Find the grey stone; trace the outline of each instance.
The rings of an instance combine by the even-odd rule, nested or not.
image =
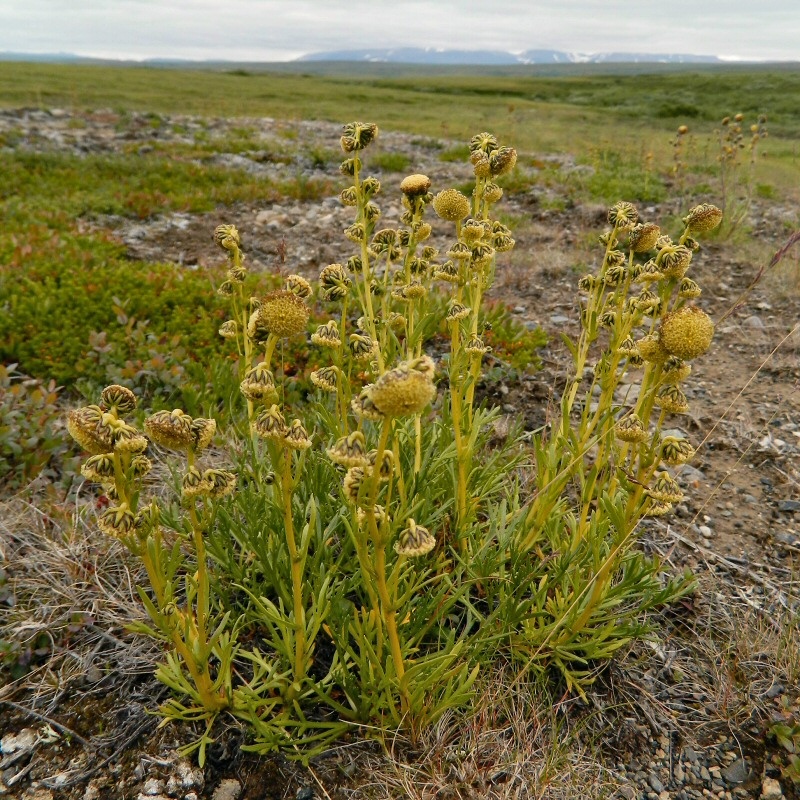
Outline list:
[[[660,794],[664,789],[663,783],[661,781],[655,773],[651,773],[648,777],[648,782],[654,791]]]
[[[242,787],[239,781],[235,779],[223,779],[214,791],[212,796],[212,800],[237,800],[240,796],[242,791]]]
[[[759,316],[755,315],[751,315],[746,318],[742,321],[742,325],[749,328],[756,329],[764,329],[765,325]]]
[[[775,779],[766,777],[763,781],[762,784],[761,800],[780,800],[783,796],[783,795],[780,783]]]
[[[796,500],[784,500],[779,503],[778,508],[780,511],[789,512],[793,512],[800,511],[800,501]]]
[[[569,317],[562,315],[554,315],[549,318],[549,321],[554,325],[562,325],[567,323],[570,321]]]
[[[742,758],[738,758],[721,771],[722,778],[730,785],[737,785],[746,781],[751,776],[751,770],[746,760]]]

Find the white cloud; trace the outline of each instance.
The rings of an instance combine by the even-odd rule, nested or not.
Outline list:
[[[70,52],[120,58],[170,57],[257,60],[279,60],[318,50],[403,46],[520,50],[541,47],[587,52],[638,51],[697,53],[734,53],[744,57],[800,60],[800,3],[783,0],[737,0],[719,1],[670,0],[630,2],[621,0],[563,0],[557,5],[536,0],[509,0],[495,5],[467,0],[284,0],[101,0],[66,3],[62,0],[1,0],[5,6],[0,34],[0,50],[28,52]]]

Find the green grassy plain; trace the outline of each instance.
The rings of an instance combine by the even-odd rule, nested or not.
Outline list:
[[[294,72],[286,72],[290,65],[230,70],[36,64],[0,62],[0,107],[69,107],[77,110],[101,108],[210,116],[269,116],[281,119],[318,119],[338,122],[354,118],[378,120],[385,128],[464,140],[479,129],[490,128],[522,150],[587,152],[601,143],[642,147],[663,147],[664,134],[680,123],[709,133],[723,116],[740,112],[751,118],[764,112],[770,115],[770,130],[783,140],[800,141],[800,67],[781,67],[656,69],[646,73],[612,70],[612,74],[588,74],[583,68],[565,68],[557,75],[540,75],[533,69],[394,69],[360,65],[293,64]]]
[[[437,150],[442,161],[464,161],[470,135],[488,129],[519,150],[521,168],[503,180],[509,193],[546,185],[558,202],[662,201],[679,190],[684,196],[718,201],[717,127],[724,114],[745,113],[745,133],[758,114],[768,114],[769,138],[762,142],[752,182],[756,197],[797,203],[800,184],[800,68],[664,68],[645,73],[617,66],[604,73],[583,67],[541,70],[396,67],[388,65],[298,64],[214,69],[0,62],[0,108],[67,108],[79,115],[101,108],[113,109],[124,123],[127,112],[150,112],[154,128],[168,123],[159,114],[211,117],[270,117],[281,120],[374,121],[382,128],[412,133]],[[103,346],[121,350],[113,358],[144,371],[189,323],[188,318],[148,314],[148,308],[162,309],[164,289],[175,281],[171,265],[151,265],[152,289],[129,299],[125,317],[151,321],[136,352],[128,353],[125,328],[114,325],[115,303],[87,301],[100,286],[104,299],[129,296],[129,265],[122,247],[86,225],[107,214],[143,219],[167,211],[204,212],[242,202],[268,203],[284,198],[310,200],[337,192],[331,180],[302,177],[271,182],[241,170],[223,168],[214,160],[217,153],[243,153],[263,147],[245,119],[220,138],[201,131],[190,142],[155,138],[145,155],[135,141],[118,154],[31,153],[15,147],[21,134],[12,127],[0,136],[0,213],[6,223],[0,235],[0,288],[8,313],[0,316],[0,357],[35,375],[71,385],[76,372],[101,380],[107,369]],[[193,325],[204,328],[203,341],[214,341],[218,312],[198,300]],[[675,130],[684,123],[689,126],[682,157],[687,174],[678,182],[672,173]],[[402,152],[375,153],[373,167],[398,173],[413,167]],[[173,289],[200,298],[208,292],[209,277],[186,273],[184,285]],[[548,153],[567,153],[593,169],[569,172],[541,157]],[[329,148],[307,153],[315,164],[334,165],[340,156],[333,140]],[[87,332],[119,328],[119,335],[87,351]],[[289,138],[269,157],[288,164],[298,144]],[[49,303],[60,311],[56,316],[37,313]],[[458,144],[442,147],[441,137]]]

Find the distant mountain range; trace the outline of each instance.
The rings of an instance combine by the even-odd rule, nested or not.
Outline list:
[[[501,66],[633,63],[656,64],[721,64],[726,62],[717,56],[682,54],[627,53],[621,52],[588,54],[548,49],[533,49],[520,53],[497,50],[467,50],[401,47],[397,48],[361,49],[328,51],[309,53],[291,62],[281,62],[287,65],[299,62],[349,62],[453,66]],[[236,66],[239,62],[212,59],[198,60],[175,58],[150,58],[141,60],[96,58],[68,53],[40,53],[0,52],[0,61],[17,61],[86,64],[119,64],[169,67]],[[240,62],[255,67],[258,62]]]
[[[369,49],[327,51],[305,54],[296,61],[343,61],[446,65],[510,65],[543,64],[608,63],[724,63],[718,56],[678,54],[626,53],[622,52],[587,54],[545,49],[531,49],[518,54],[497,50],[459,50],[424,48],[390,48],[386,49]]]

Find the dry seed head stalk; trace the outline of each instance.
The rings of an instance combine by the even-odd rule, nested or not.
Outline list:
[[[703,203],[692,208],[684,219],[682,220],[691,233],[702,233],[713,230],[722,222],[723,212],[717,207],[711,204]]]
[[[433,381],[434,367],[432,360],[426,355],[408,362],[405,362],[380,376],[370,391],[370,398],[379,411],[388,416],[395,417],[420,413],[435,397],[436,389]]]
[[[417,525],[413,518],[409,518],[407,522],[407,527],[400,533],[397,541],[394,546],[395,551],[400,555],[408,557],[419,557],[425,555],[433,550],[436,544],[436,540],[427,529],[422,526]]]
[[[165,410],[157,412],[146,419],[144,424],[145,430],[152,441],[165,448],[180,451],[187,451],[194,446],[194,433],[192,429],[192,418],[180,409],[175,409],[171,412]]]
[[[706,352],[710,346],[714,332],[714,326],[709,316],[696,306],[687,306],[666,314],[661,325],[660,336],[661,342],[666,350],[671,354],[685,360],[691,360]]]
[[[251,316],[248,326],[248,334],[253,341],[260,343],[264,343],[270,334],[280,338],[284,338],[305,332],[309,317],[309,308],[302,299],[292,292],[287,290],[278,290],[269,293],[262,298],[261,306]]]
[[[72,410],[68,414],[67,428],[70,435],[82,448],[91,454],[97,455],[112,452],[114,448],[113,430],[109,423],[113,416],[105,414],[99,406],[91,405]]]
[[[265,403],[275,399],[277,395],[273,373],[269,370],[263,361],[246,371],[244,379],[240,384],[240,390],[246,399],[255,402]]]

